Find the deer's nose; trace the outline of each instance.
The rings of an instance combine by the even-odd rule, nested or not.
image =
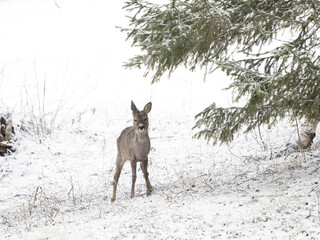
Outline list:
[[[139,130],[144,130],[146,128],[143,126],[139,126]]]

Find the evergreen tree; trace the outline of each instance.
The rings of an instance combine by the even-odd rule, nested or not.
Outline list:
[[[211,73],[218,67],[234,80],[228,88],[233,90],[235,103],[243,99],[247,101],[243,107],[222,108],[212,104],[197,115],[197,121],[195,127],[200,129],[195,136],[204,138],[208,140],[227,142],[233,140],[234,135],[240,131],[247,132],[262,124],[273,125],[280,119],[287,117],[293,120],[304,118],[309,121],[320,120],[320,114],[319,102],[320,96],[320,58],[319,53],[320,35],[320,1],[316,0],[301,1],[283,0],[232,0],[228,1],[212,0],[172,0],[167,4],[156,4],[138,0],[129,0],[124,7],[131,13],[130,20],[130,27],[122,30],[127,32],[127,37],[133,41],[133,45],[142,49],[141,55],[136,56],[126,63],[126,67],[146,67],[147,75],[150,70],[153,74],[152,82],[158,81],[164,73],[172,73],[178,66],[183,65],[193,71],[198,67],[205,69],[207,73]]]

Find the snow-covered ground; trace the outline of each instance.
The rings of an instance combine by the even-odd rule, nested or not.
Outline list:
[[[312,149],[304,152],[295,152],[288,150],[286,144],[295,140],[296,126],[284,121],[271,129],[263,128],[246,136],[240,135],[232,143],[214,146],[202,140],[192,139],[194,121],[193,116],[214,101],[219,105],[228,106],[231,102],[230,94],[220,90],[230,82],[224,75],[218,72],[209,76],[204,83],[202,71],[191,73],[183,69],[178,69],[169,80],[164,78],[161,82],[150,86],[150,78],[142,78],[143,70],[124,70],[121,64],[136,53],[116,26],[126,26],[125,13],[121,8],[125,1],[85,0],[6,0],[0,2],[0,112],[10,111],[17,129],[16,154],[0,158],[0,239],[269,239],[320,239],[320,229],[318,192],[320,165],[320,154],[319,129]],[[150,197],[146,197],[146,186],[139,169],[135,197],[130,199],[131,177],[130,164],[126,164],[120,178],[116,202],[110,202],[116,153],[116,140],[123,128],[131,124],[130,100],[134,100],[139,109],[152,100],[150,136],[152,143],[149,172],[154,191]]]
[[[320,235],[318,205],[318,192],[320,165],[318,138],[310,151],[302,152],[294,152],[286,151],[286,143],[291,141],[297,129],[284,121],[271,130],[262,129],[262,140],[258,133],[241,136],[228,145],[212,146],[201,140],[192,139],[192,118],[186,118],[182,120],[162,120],[152,119],[150,133],[152,144],[149,169],[150,180],[155,190],[150,197],[146,197],[146,189],[141,170],[138,171],[135,197],[130,199],[131,173],[130,163],[126,164],[120,178],[117,200],[111,204],[112,182],[116,151],[116,139],[123,126],[122,122],[110,121],[104,131],[71,126],[66,131],[56,131],[41,144],[35,142],[33,136],[22,131],[18,135],[18,150],[16,154],[0,158],[0,190],[1,194],[0,215],[1,236],[5,239],[188,239],[319,239]]]

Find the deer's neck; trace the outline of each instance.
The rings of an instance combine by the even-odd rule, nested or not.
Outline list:
[[[149,139],[148,132],[144,132],[146,133],[135,133],[135,140],[138,142],[142,142],[149,141]]]

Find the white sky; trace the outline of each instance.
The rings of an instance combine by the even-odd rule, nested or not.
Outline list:
[[[130,99],[134,100],[140,108],[149,101],[153,102],[155,116],[162,117],[181,116],[188,112],[197,113],[214,101],[221,105],[227,105],[231,99],[219,90],[227,85],[225,76],[218,73],[209,77],[206,83],[203,82],[203,72],[191,73],[181,68],[169,80],[165,78],[160,82],[151,86],[150,77],[144,78],[142,70],[125,70],[121,65],[140,50],[131,48],[130,43],[125,41],[126,35],[115,26],[127,26],[126,12],[122,8],[125,1],[83,0],[72,0],[56,1],[60,8],[55,5],[54,0],[6,0],[0,2],[0,89],[2,93],[0,97],[0,104],[16,109],[14,111],[24,111],[27,103],[37,109],[39,100],[47,110],[54,111],[60,102],[66,110],[81,111],[88,108],[97,108],[108,118],[130,118]],[[45,94],[43,99],[43,91],[45,87]]]

